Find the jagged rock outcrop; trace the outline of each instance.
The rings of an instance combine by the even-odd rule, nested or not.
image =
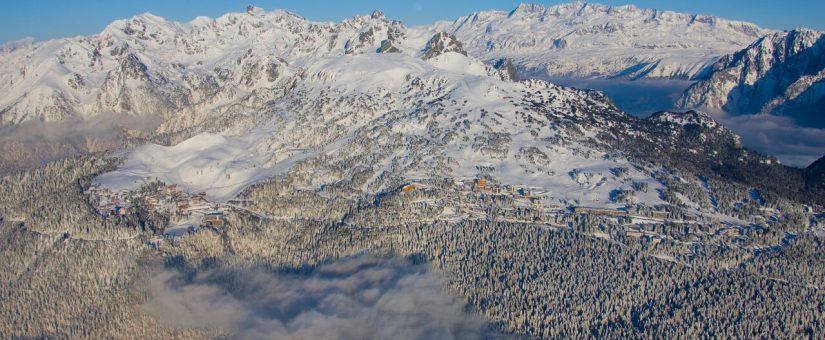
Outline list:
[[[464,49],[462,44],[454,35],[443,32],[439,32],[432,36],[428,41],[424,49],[423,59],[430,59],[449,52],[455,52],[466,56],[468,54]]]
[[[825,127],[825,33],[801,29],[771,35],[760,39],[747,48],[724,57],[714,64],[711,72],[706,79],[695,84],[689,88],[678,102],[679,106],[685,108],[702,108],[726,112],[733,115],[770,114],[791,117],[802,125],[814,127]]]
[[[404,28],[401,23],[397,21],[393,21],[391,25],[387,28],[387,38],[381,42],[381,45],[377,51],[377,53],[398,53],[402,52],[401,47],[402,42],[405,37]],[[383,19],[383,13],[381,17]]]
[[[513,64],[510,59],[502,58],[494,63],[493,67],[501,72],[503,80],[512,81],[518,81],[520,80],[517,69]]]

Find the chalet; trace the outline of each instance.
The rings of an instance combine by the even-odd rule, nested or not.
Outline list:
[[[480,192],[490,192],[490,189],[489,185],[488,180],[483,178],[480,178],[475,180],[475,188],[474,186],[475,191]]]
[[[165,192],[170,195],[177,192],[178,190],[178,188],[176,184],[170,184],[166,186],[165,187]]]
[[[105,216],[108,215],[114,214],[115,206],[115,204],[111,203],[108,203],[101,205],[99,210],[101,214]]]
[[[404,185],[401,189],[401,192],[407,193],[416,190],[416,185],[414,184],[406,184],[408,185]]]
[[[212,212],[204,215],[204,222],[207,226],[216,227],[223,227],[226,223],[225,217],[223,212]]]
[[[192,197],[190,201],[192,205],[197,205],[206,204],[209,202],[202,196],[199,195],[197,196]]]
[[[670,214],[666,211],[651,211],[650,213],[650,217],[658,219],[664,219],[668,218],[668,214]]]

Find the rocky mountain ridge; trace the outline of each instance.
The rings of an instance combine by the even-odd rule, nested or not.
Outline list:
[[[800,29],[787,32],[773,34],[760,39],[747,48],[724,57],[714,64],[711,73],[703,80],[691,86],[685,93],[677,105],[686,108],[698,108],[724,112],[734,115],[768,114],[791,117],[801,125],[820,128],[825,127],[825,42],[825,34],[813,30]]]
[[[25,46],[0,55],[0,124],[12,125],[27,121],[57,121],[71,117],[88,117],[107,112],[123,112],[136,115],[179,116],[202,111],[223,111],[256,106],[279,96],[306,64],[323,57],[381,52],[420,55],[430,39],[442,32],[454,37],[465,53],[491,65],[506,58],[512,66],[508,72],[539,72],[554,76],[656,78],[694,78],[717,57],[746,44],[768,32],[753,25],[716,18],[639,9],[631,6],[611,7],[578,2],[546,8],[538,5],[522,5],[511,12],[479,12],[451,23],[441,22],[428,26],[408,27],[377,12],[369,16],[359,16],[336,23],[313,22],[287,11],[268,12],[253,7],[242,13],[230,13],[215,19],[200,17],[186,23],[173,22],[148,13],[129,19],[115,21],[97,35],[48,41]],[[526,30],[543,34],[521,34]]]

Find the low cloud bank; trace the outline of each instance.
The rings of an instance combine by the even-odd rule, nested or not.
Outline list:
[[[718,118],[723,124],[742,137],[743,145],[762,153],[775,156],[786,165],[801,167],[805,167],[825,154],[825,129],[810,128],[798,126],[791,119],[787,118],[768,115],[745,115],[741,116],[723,117]]]
[[[151,286],[153,296],[144,308],[164,323],[180,327],[218,327],[232,332],[234,337],[242,339],[468,339],[496,337],[485,321],[465,310],[463,301],[444,292],[444,280],[423,265],[412,264],[407,260],[361,256],[322,265],[304,274],[273,273],[262,269],[214,269],[201,272],[188,279],[178,272],[167,270],[153,278]]]
[[[604,93],[613,100],[617,107],[622,110],[638,117],[647,117],[659,111],[672,110],[676,102],[682,94],[693,82],[681,80],[644,79],[637,80],[617,79],[579,79],[557,78],[546,78],[546,80],[560,85],[597,90]]]
[[[160,122],[158,118],[153,116],[135,116],[123,114],[107,114],[86,119],[74,118],[58,122],[27,122],[20,125],[0,127],[0,175],[15,171],[26,170],[40,165],[47,162],[77,155],[110,150],[122,147],[124,142],[130,134],[134,137],[141,136],[147,131],[154,129]]]
[[[730,116],[714,110],[703,110],[711,113],[716,119],[742,137],[743,143],[747,147],[765,154],[776,156],[783,164],[799,167],[805,167],[825,154],[825,129],[802,127],[790,118],[770,115],[752,115]],[[608,95],[622,110],[639,117],[646,117],[655,112],[664,110],[685,111],[681,109],[674,109],[674,105],[678,99],[693,82],[689,81],[647,79],[632,81],[621,79],[578,79],[550,78],[539,75],[538,79],[543,79],[562,85],[599,90]]]

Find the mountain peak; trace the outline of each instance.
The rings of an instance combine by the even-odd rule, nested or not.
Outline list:
[[[432,36],[432,38],[428,41],[424,50],[424,59],[429,59],[448,52],[454,52],[462,54],[466,56],[467,53],[464,49],[462,44],[454,35],[444,32],[439,32]]]
[[[149,31],[160,31],[175,30],[180,27],[178,23],[156,15],[149,12],[145,12],[128,19],[123,19],[114,21],[104,28],[101,34],[118,35],[122,34],[131,35],[137,34],[142,36],[146,34],[150,34]]]
[[[250,14],[251,15],[260,15],[265,14],[265,10],[259,7],[257,7],[253,5],[248,5],[246,8],[246,13]]]
[[[377,9],[372,12],[371,17],[373,19],[381,19],[385,18],[385,17],[384,13],[380,10]]]
[[[546,9],[542,4],[533,4],[521,3],[509,13],[509,16],[513,16],[517,14],[526,14],[542,12]]]
[[[150,12],[144,12],[144,13],[137,15],[132,18],[134,20],[138,20],[146,22],[161,23],[166,23],[167,21],[165,18],[154,14]]]

